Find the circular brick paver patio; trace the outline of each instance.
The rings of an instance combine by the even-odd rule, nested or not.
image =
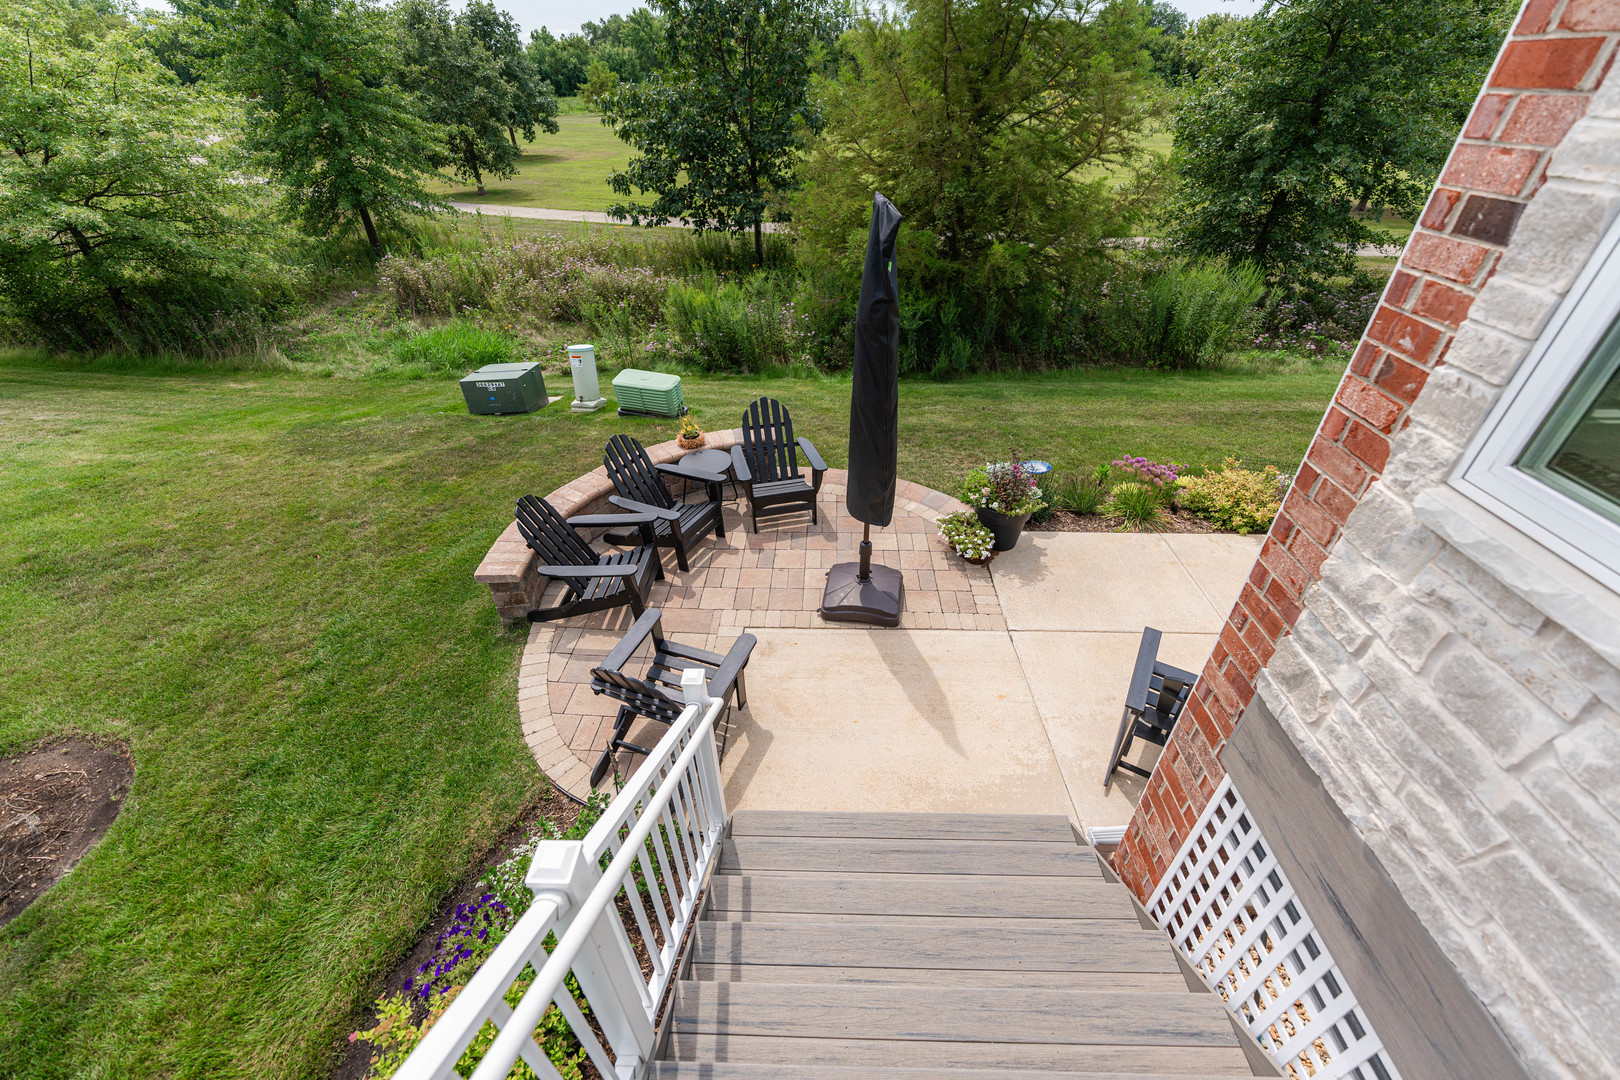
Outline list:
[[[830,565],[857,559],[862,526],[844,510],[845,471],[829,470],[819,498],[819,523],[811,525],[807,511],[763,518],[758,534],[745,532],[740,504],[726,503],[724,540],[706,538],[698,547],[689,572],[678,571],[672,551],[663,550],[666,580],[655,584],[650,603],[662,610],[664,632],[679,641],[723,654],[737,635],[751,628],[859,626],[851,623],[825,623],[816,612]],[[532,626],[519,676],[519,708],[524,735],[549,779],[577,798],[589,794],[589,773],[609,739],[618,702],[590,691],[590,669],[606,657],[633,620],[627,607],[586,617]],[[934,525],[941,515],[965,507],[941,493],[902,480],[897,487],[894,519],[888,528],[873,531],[874,561],[901,568],[906,589],[902,628],[1005,631],[1001,608],[987,568],[970,565],[950,552]],[[664,729],[641,718],[631,730],[630,741],[653,746]],[[626,776],[640,761],[622,752],[616,766]],[[551,582],[541,602],[551,604],[562,586]],[[750,693],[769,693],[769,687],[749,685]]]

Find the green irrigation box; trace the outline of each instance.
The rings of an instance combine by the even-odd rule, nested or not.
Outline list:
[[[470,413],[483,415],[532,412],[546,405],[548,398],[539,362],[489,364],[461,379],[460,384]]]
[[[612,381],[620,413],[672,417],[680,415],[683,409],[682,386],[680,376],[636,369],[625,369],[616,375]]]

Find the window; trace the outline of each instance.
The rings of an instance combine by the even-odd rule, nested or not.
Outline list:
[[[1453,486],[1612,589],[1620,593],[1620,249],[1620,230],[1611,229],[1489,417],[1454,477]]]

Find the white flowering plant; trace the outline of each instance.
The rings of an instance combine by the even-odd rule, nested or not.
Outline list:
[[[992,533],[973,514],[958,512],[943,517],[937,522],[940,534],[958,555],[966,559],[981,560],[990,555],[994,540]]]
[[[1017,462],[991,462],[972,471],[963,485],[962,500],[972,507],[986,509],[1010,516],[1021,516],[1033,514],[1047,505],[1042,491],[1033,477]]]

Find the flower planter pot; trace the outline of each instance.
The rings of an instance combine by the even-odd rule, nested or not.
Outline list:
[[[962,558],[964,562],[974,565],[985,566],[990,564],[995,557],[995,552],[993,551],[984,556],[976,558],[957,553],[958,557]]]
[[[998,552],[1010,550],[1015,547],[1030,515],[1008,515],[989,509],[980,507],[975,509],[976,514],[982,524],[991,531],[994,537],[993,551]]]
[[[682,437],[678,437],[676,441],[681,448],[685,450],[695,450],[704,447],[706,442],[706,436],[700,435],[695,438],[689,439]]]

